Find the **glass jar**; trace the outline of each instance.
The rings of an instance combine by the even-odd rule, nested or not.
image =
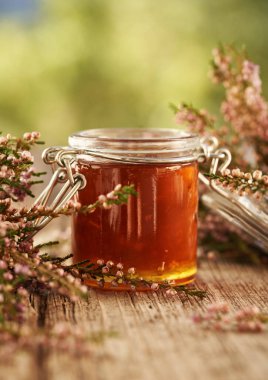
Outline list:
[[[113,206],[110,210],[100,209],[89,215],[77,214],[73,217],[72,228],[72,244],[75,261],[104,259],[123,264],[124,268],[135,267],[137,274],[145,279],[158,282],[173,279],[176,283],[185,284],[191,282],[196,275],[197,225],[198,191],[197,187],[198,171],[197,161],[200,145],[199,138],[195,135],[173,129],[97,129],[79,132],[69,138],[70,148],[80,152],[76,157],[76,170],[86,178],[86,186],[76,194],[76,198],[83,205],[94,203],[100,194],[108,194],[117,184],[134,185],[138,195],[129,197],[127,205]]]
[[[206,186],[207,191],[202,197],[203,203],[245,233],[259,248],[268,253],[268,218],[267,195],[260,203],[246,193],[242,196],[222,185],[217,179],[230,165],[232,159],[229,149],[220,146],[216,137],[208,136],[199,140],[198,136],[173,129],[96,129],[76,133],[69,138],[70,147],[49,147],[43,153],[43,161],[51,166],[53,174],[49,183],[35,201],[33,206],[49,207],[56,213],[61,211],[74,196],[83,206],[95,202],[99,195],[109,193],[117,184],[134,185],[138,193],[136,197],[130,196],[127,205],[113,206],[111,210],[99,209],[89,215],[78,213],[73,218],[72,238],[75,262],[89,259],[94,263],[99,259],[122,263],[125,270],[130,267],[135,267],[137,274],[147,280],[158,282],[171,280],[179,284],[186,284],[194,279],[196,272],[197,212],[198,195],[197,188],[197,176]],[[49,223],[54,216],[49,215],[38,218],[32,236]],[[206,162],[206,173],[198,172],[197,162]],[[110,288],[109,277],[105,281],[105,288]],[[55,187],[61,183],[61,188],[55,194]],[[120,283],[119,289],[129,289]],[[89,285],[96,286],[96,282],[92,281]]]

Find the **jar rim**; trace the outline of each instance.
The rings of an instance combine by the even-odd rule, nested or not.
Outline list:
[[[96,129],[91,129],[79,131],[72,134],[69,138],[69,142],[78,142],[78,138],[81,142],[87,139],[93,140],[92,139],[109,141],[113,141],[115,140],[124,142],[135,142],[139,141],[141,143],[155,142],[168,141],[182,140],[186,141],[195,139],[199,140],[198,135],[193,133],[187,132],[183,130],[172,128],[100,128]]]
[[[98,129],[91,129],[82,131],[72,134],[69,138],[69,143],[72,148],[82,150],[86,152],[107,154],[115,156],[120,155],[122,159],[127,156],[128,160],[133,158],[133,161],[142,160],[142,155],[146,161],[157,162],[155,161],[172,162],[191,161],[196,159],[198,155],[197,153],[200,147],[200,140],[198,135],[178,129],[158,128],[102,128]]]

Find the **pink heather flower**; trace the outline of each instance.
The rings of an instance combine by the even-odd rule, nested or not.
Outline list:
[[[167,290],[166,293],[168,296],[173,296],[177,295],[177,291],[175,289],[171,288]]]
[[[105,274],[109,273],[110,270],[108,266],[104,266],[102,269],[102,273]]]
[[[252,176],[251,173],[245,173],[244,176],[244,178],[250,181],[252,180]]]
[[[74,283],[75,279],[71,274],[67,274],[66,279],[69,283]]]
[[[121,263],[119,263],[116,265],[117,269],[122,270],[123,268],[123,264]]]
[[[32,138],[35,139],[35,140],[40,138],[41,134],[39,132],[35,131],[34,130],[31,134]]]
[[[98,265],[100,266],[104,264],[104,260],[102,259],[98,259],[97,262]]]
[[[25,160],[33,162],[34,159],[32,155],[29,151],[22,151],[20,155],[22,159],[26,159]]]
[[[107,199],[105,195],[99,195],[98,200],[100,203],[103,203],[107,201]]]
[[[74,283],[75,286],[80,287],[81,285],[81,279],[79,278],[75,278]]]
[[[107,210],[112,208],[112,205],[107,203],[108,202],[103,202],[102,207],[103,205],[103,208]]]
[[[108,262],[107,260],[107,264],[106,262],[107,267],[111,268],[111,267],[115,266],[114,265],[113,261],[109,260]]]
[[[19,287],[17,291],[17,292],[20,296],[24,297],[28,296],[28,293],[26,289],[22,287]]]
[[[124,274],[123,271],[119,270],[116,272],[116,277],[121,278],[122,278]]]
[[[30,270],[28,266],[17,263],[16,263],[14,267],[14,271],[16,274],[29,275],[31,274]]]
[[[212,261],[216,259],[217,256],[215,252],[214,251],[210,251],[207,253],[207,257],[209,260],[213,260]]]
[[[262,178],[262,172],[259,170],[255,170],[252,175],[254,180],[261,180]]]
[[[59,276],[63,276],[65,272],[64,271],[62,268],[59,268],[55,271],[57,272]]]
[[[0,303],[3,303],[4,301],[4,296],[1,292],[0,294]]]
[[[114,191],[112,191],[106,195],[107,199],[109,199],[114,200],[119,198],[117,197],[119,196],[115,195]]]
[[[225,313],[229,312],[229,307],[227,303],[212,303],[214,304],[210,304],[207,308],[207,311],[210,313]]]
[[[9,140],[5,137],[4,136],[0,136],[0,145],[6,145],[8,141]]]
[[[88,290],[87,286],[83,285],[81,285],[80,289],[82,293],[86,294]]]
[[[53,266],[50,262],[45,262],[44,265],[48,268],[46,269],[50,270],[54,267]]]
[[[0,261],[0,269],[7,269],[7,265],[5,261],[1,260]]]
[[[263,181],[265,185],[268,185],[268,175],[264,175],[262,178],[262,182]]]
[[[13,275],[9,272],[7,272],[3,274],[4,279],[8,281],[11,281],[13,279]]]
[[[262,89],[261,88],[261,81],[259,77],[259,66],[247,60],[246,59],[243,63],[242,72],[242,76],[245,81],[252,83],[253,86],[258,90]]]
[[[159,284],[157,283],[152,283],[151,285],[151,289],[155,291],[157,291],[159,288]]]
[[[128,273],[132,275],[136,274],[135,273],[135,269],[136,268],[132,267],[128,269]]]
[[[222,175],[225,176],[229,176],[231,173],[230,169],[225,169],[222,171]]]
[[[74,200],[70,200],[69,202],[68,200],[67,207],[68,208],[73,209],[78,211],[82,206],[80,202]]]
[[[31,138],[31,133],[27,132],[23,134],[23,139],[26,140],[30,140]]]
[[[241,172],[239,168],[235,169],[233,169],[231,173],[232,173],[232,176],[236,177],[240,177]]]
[[[115,186],[114,191],[116,192],[121,190],[122,186],[123,185],[119,184]]]

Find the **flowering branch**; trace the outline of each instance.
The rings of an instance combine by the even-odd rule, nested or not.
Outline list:
[[[261,312],[259,308],[255,306],[248,307],[237,311],[232,313],[227,303],[215,303],[208,306],[206,310],[203,312],[196,313],[193,317],[193,321],[204,329],[225,332],[229,331],[257,333],[267,330],[268,319],[268,315]]]
[[[185,125],[193,132],[203,136],[212,135],[218,138],[220,147],[225,146],[231,151],[233,167],[240,169],[227,170],[223,173],[211,174],[206,174],[208,178],[214,180],[219,184],[241,195],[252,196],[257,199],[267,200],[267,176],[261,173],[268,173],[268,104],[262,94],[262,86],[259,66],[253,63],[248,57],[244,49],[239,50],[232,46],[221,46],[212,51],[210,75],[213,82],[222,86],[225,92],[223,100],[220,105],[220,114],[217,118],[211,115],[205,110],[199,110],[190,105],[183,103],[178,106],[171,106],[175,113],[176,123]],[[259,260],[259,250],[250,248],[250,242],[246,234],[234,227],[230,223],[226,223],[217,215],[208,213],[200,202],[199,233],[201,243],[205,249],[210,249],[213,244],[215,250],[227,253],[231,251],[234,258],[234,252],[239,252],[241,259],[250,257],[255,262]],[[201,171],[208,172],[207,163],[200,164]],[[201,194],[206,191],[204,185],[201,189]]]
[[[221,185],[227,188],[231,191],[236,191],[240,195],[252,194],[255,198],[259,199],[262,196],[268,194],[268,175],[262,175],[262,172],[256,169],[252,174],[248,172],[246,173],[242,172],[239,168],[231,170],[225,169],[221,175],[217,174],[204,174],[209,178],[216,181],[216,183]]]
[[[69,297],[71,301],[76,301],[78,297],[84,297],[87,293],[87,287],[83,284],[88,280],[95,280],[101,288],[107,280],[113,287],[125,283],[131,291],[145,287],[152,290],[164,289],[169,295],[182,294],[193,296],[203,297],[206,292],[190,287],[178,286],[170,282],[158,284],[142,279],[135,272],[135,268],[130,268],[124,273],[122,264],[115,265],[109,260],[106,264],[101,260],[95,264],[88,260],[70,265],[66,263],[68,259],[73,258],[71,254],[64,257],[53,257],[41,253],[42,248],[57,244],[59,242],[47,242],[43,244],[35,245],[32,237],[38,228],[37,220],[47,216],[55,218],[61,215],[70,215],[74,213],[92,214],[98,207],[108,211],[113,205],[119,206],[127,203],[129,197],[137,194],[133,186],[123,186],[119,183],[110,193],[100,195],[96,201],[92,204],[85,206],[74,200],[70,200],[66,205],[56,212],[50,208],[38,205],[31,208],[14,206],[14,202],[21,201],[28,195],[33,196],[31,189],[33,185],[42,181],[33,181],[32,177],[41,177],[44,173],[35,171],[33,167],[33,157],[29,151],[33,145],[40,143],[38,132],[24,133],[22,140],[9,135],[0,137],[0,334],[8,334],[8,336],[18,338],[26,317],[29,299],[28,292],[46,293],[50,290]]]

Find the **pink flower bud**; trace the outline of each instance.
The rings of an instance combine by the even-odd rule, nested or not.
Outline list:
[[[252,173],[254,174],[252,175],[254,180],[260,180],[262,177],[262,172],[260,170],[256,170]]]
[[[225,169],[222,171],[222,175],[225,176],[227,176],[231,174],[231,173],[230,169]]]
[[[151,289],[155,291],[157,291],[159,288],[159,284],[155,283],[152,283],[151,285]]]
[[[119,184],[115,186],[114,191],[116,192],[121,190],[122,186],[123,185]]]
[[[30,140],[31,138],[31,133],[26,132],[26,133],[23,134],[23,139],[26,140]]]
[[[98,200],[101,204],[102,203],[106,202],[107,199],[105,195],[99,195]]]
[[[5,280],[10,281],[13,279],[13,275],[9,272],[6,272],[6,274],[5,272],[3,276]]]
[[[31,134],[32,138],[35,139],[39,139],[40,137],[40,133],[35,131],[34,130]]]
[[[268,185],[268,175],[264,175],[262,178],[262,182],[263,181],[265,185]]]
[[[236,177],[240,177],[240,173],[241,173],[239,168],[235,169],[233,169],[232,172],[232,176]]]
[[[107,197],[107,199],[114,199],[115,193],[114,195],[114,191],[112,191],[106,195]]]
[[[6,269],[7,267],[7,265],[5,261],[1,260],[0,261],[0,269]]]
[[[105,202],[102,204],[103,208],[107,210],[112,208],[112,205],[107,203],[108,202]]]
[[[136,268],[132,267],[128,269],[128,273],[132,275],[136,274],[135,273],[135,269]]]
[[[110,270],[108,266],[104,266],[102,269],[102,273],[105,274],[109,273]]]
[[[252,180],[252,177],[251,173],[245,173],[244,176],[244,178],[248,180]]]
[[[56,273],[57,272],[59,276],[63,276],[65,272],[64,271],[62,268],[61,268],[57,269]]]
[[[111,268],[111,267],[115,266],[114,265],[113,261],[109,260],[108,262],[107,260],[107,264],[106,262],[107,267]]]
[[[81,292],[84,294],[86,294],[88,290],[87,286],[83,285],[80,287]]]
[[[121,278],[122,278],[124,274],[123,271],[119,270],[116,272],[116,277]]]
[[[104,264],[104,260],[102,259],[98,259],[97,261],[97,265],[101,266],[102,265]]]
[[[123,268],[123,264],[121,263],[119,263],[115,266],[120,270],[124,269]]]

